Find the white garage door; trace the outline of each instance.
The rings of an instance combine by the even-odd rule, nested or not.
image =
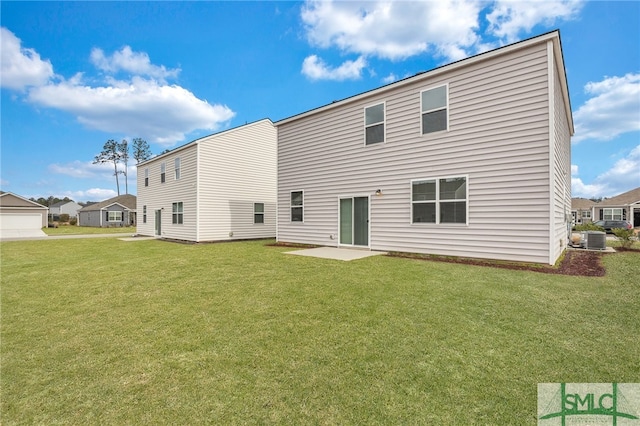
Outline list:
[[[42,227],[42,215],[37,213],[0,213],[0,230],[40,230]]]

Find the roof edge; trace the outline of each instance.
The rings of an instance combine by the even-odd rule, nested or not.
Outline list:
[[[464,67],[518,50],[527,47],[552,40],[554,40],[558,43],[559,53],[559,57],[562,58],[562,51],[560,47],[560,31],[557,29],[501,47],[481,53],[428,70],[395,82],[330,103],[283,119],[273,123],[276,127],[325,111],[354,102],[410,84],[440,75],[440,74]],[[562,68],[564,79],[564,84],[566,84],[566,74],[564,71],[564,61],[562,60]],[[571,120],[571,127],[573,131],[573,120]],[[568,107],[571,107],[569,102]]]

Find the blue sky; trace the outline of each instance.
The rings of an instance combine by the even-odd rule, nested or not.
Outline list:
[[[276,121],[456,60],[558,28],[561,34],[576,132],[572,142],[572,196],[612,196],[640,186],[640,2],[527,1],[456,1],[414,2],[1,2],[1,157],[0,188],[28,197],[67,196],[77,201],[97,201],[117,195],[111,166],[91,164],[107,139],[145,138],[154,154],[209,134],[264,118]],[[135,166],[129,166],[129,193],[135,193]]]

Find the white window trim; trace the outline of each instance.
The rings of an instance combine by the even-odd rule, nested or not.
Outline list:
[[[581,212],[581,218],[584,219],[591,219],[591,211],[587,210]]]
[[[124,216],[122,211],[108,211],[108,222],[121,222],[124,220]],[[113,221],[111,217],[112,213],[113,213],[115,217],[116,215],[114,214],[119,213],[120,219],[114,219]]]
[[[290,223],[304,223],[305,221],[305,210],[304,206],[305,202],[305,191],[303,190],[291,190],[289,196],[289,211]],[[293,192],[301,192],[302,194],[302,205],[297,205],[295,206],[291,204],[291,196]],[[292,208],[295,207],[301,207],[302,209],[302,221],[293,221],[292,218]]]
[[[184,225],[184,203],[180,201],[178,202],[172,202],[172,220],[171,225],[176,225],[180,226]],[[182,219],[182,223],[174,223],[174,215],[180,215]],[[181,204],[182,210],[180,211],[175,211],[174,213],[173,206],[178,204]]]
[[[372,146],[382,144],[386,144],[387,140],[386,133],[387,129],[386,120],[386,101],[382,101],[374,104],[368,105],[363,108],[363,121],[364,125],[363,132],[363,142],[364,146]],[[379,125],[381,124],[383,125],[383,141],[369,144],[367,144],[366,135],[366,128]],[[378,106],[383,104],[383,121],[372,124],[366,125],[366,110],[369,108]]]
[[[414,179],[410,181],[409,191],[410,207],[410,224],[416,226],[449,226],[460,227],[469,225],[469,174],[459,174],[457,175],[439,176]],[[440,179],[449,179],[451,178],[465,178],[466,190],[466,196],[464,200],[446,200],[443,202],[465,202],[465,223],[452,223],[448,222],[444,223],[440,223]],[[413,186],[414,182],[428,181],[429,180],[435,180],[436,184],[436,198],[432,201],[413,201]],[[413,222],[413,203],[435,203],[436,209],[436,222]]]
[[[164,162],[163,161],[160,165],[160,171],[161,183],[166,183],[166,163]],[[163,176],[164,174],[164,178]]]
[[[180,157],[176,157],[174,160],[174,180],[179,180],[181,176],[181,159]]]
[[[145,168],[144,179],[144,185],[146,188],[149,184],[149,168]]]
[[[623,220],[622,218],[624,217],[622,208],[603,208],[603,219],[601,220]],[[608,211],[612,212],[611,213],[611,218],[607,219],[606,216],[607,216],[606,212]],[[619,219],[615,217],[615,212],[619,210]]]
[[[265,203],[261,202],[254,202],[253,205],[253,224],[256,225],[264,225],[265,221]],[[261,222],[256,222],[255,218],[257,214],[262,214],[263,221]],[[262,204],[263,208],[263,212],[257,212],[256,209],[256,205],[258,204]]]
[[[420,135],[423,137],[427,137],[431,135],[437,135],[437,134],[449,132],[450,125],[450,121],[449,88],[449,83],[445,83],[427,87],[421,90],[419,94],[420,112],[419,118],[420,128]],[[438,111],[446,108],[446,129],[438,131],[426,133],[423,132],[422,116],[427,113]],[[441,87],[445,87],[446,103],[445,107],[431,109],[423,112],[422,103],[423,93]]]

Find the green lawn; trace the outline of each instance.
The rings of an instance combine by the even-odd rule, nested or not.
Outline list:
[[[185,245],[153,240],[126,242],[111,238],[10,242],[1,243],[1,346],[2,424],[381,424],[536,424],[537,382],[640,382],[640,254],[627,252],[603,256],[609,274],[602,278],[573,277],[378,256],[350,262],[343,262],[282,254],[288,248],[264,246],[264,242]]]
[[[66,225],[61,225],[57,228],[43,228],[43,231],[48,235],[56,236],[57,235],[70,235],[93,234],[101,234],[126,233],[135,234],[137,229],[135,226],[125,227],[113,227],[109,228],[91,227],[85,227]]]

